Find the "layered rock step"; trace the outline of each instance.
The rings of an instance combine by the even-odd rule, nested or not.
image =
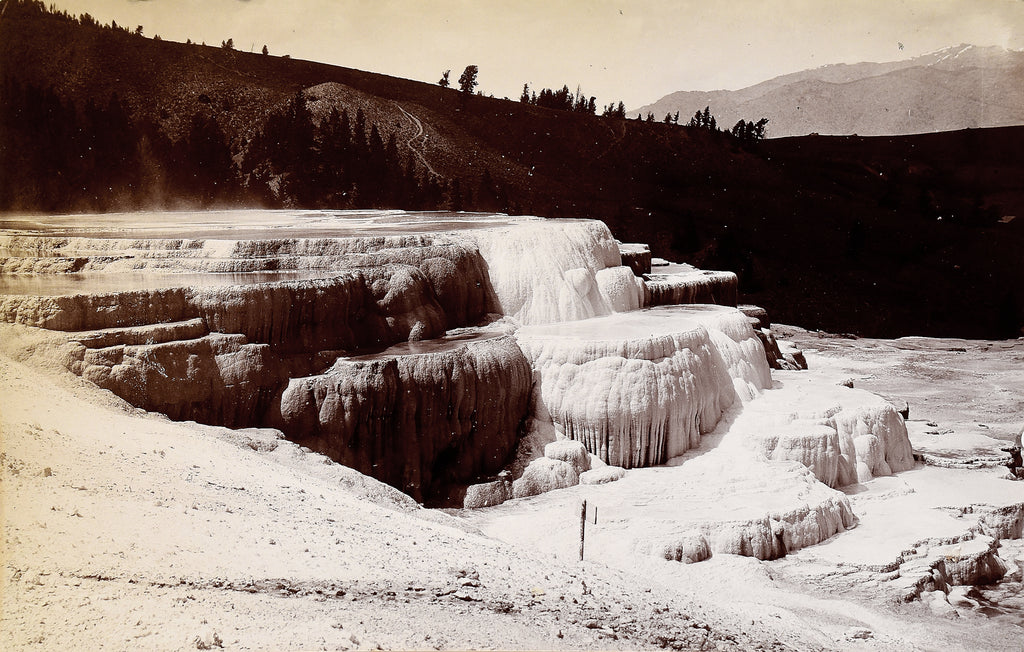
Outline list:
[[[641,277],[652,272],[652,254],[648,245],[641,243],[620,243],[619,248],[622,264],[630,268],[636,276]]]
[[[583,497],[601,512],[600,521],[587,535],[595,559],[653,558],[692,563],[721,552],[772,559],[825,540],[857,524],[848,496],[837,489],[913,468],[914,462],[904,423],[892,405],[875,395],[841,385],[817,386],[804,374],[791,372],[772,382],[751,321],[737,310],[716,306],[679,306],[653,309],[568,324],[522,328],[516,337],[537,371],[535,424],[548,418],[554,440],[514,483],[510,498],[520,498],[469,520],[495,536],[517,542],[520,531],[507,525],[520,515],[574,514],[571,504]],[[581,463],[550,447],[574,443],[590,453],[590,465],[608,463],[615,485],[582,482]],[[576,521],[544,523],[541,528],[552,540],[530,543],[560,554],[572,555]],[[529,497],[548,489],[564,489],[548,495]],[[491,523],[502,523],[501,532],[489,530]],[[666,446],[650,445],[661,438]]]
[[[821,586],[823,591],[853,594],[869,590],[875,600],[880,592],[888,600],[899,603],[919,599],[941,616],[957,617],[956,608],[978,607],[967,596],[972,586],[993,584],[1006,575],[1020,577],[1022,525],[1024,521],[1024,490],[1017,483],[1009,484],[994,470],[955,470],[923,466],[911,473],[877,479],[848,491],[851,505],[856,513],[866,515],[851,535],[834,538],[802,554],[802,564],[786,564],[783,569],[806,582]],[[821,569],[832,568],[842,563],[848,571],[821,575]],[[997,495],[1001,505],[990,503]]]
[[[556,220],[498,215],[347,211],[243,211],[205,213],[102,215],[8,219],[0,236],[0,294],[58,295],[132,290],[171,287],[241,284],[329,277],[338,270],[377,267],[389,264],[416,266],[431,282],[441,303],[450,310],[463,303],[461,295],[448,298],[445,289],[488,289],[487,281],[497,284],[486,310],[512,316],[522,323],[547,323],[592,317],[641,306],[683,302],[735,304],[735,275],[727,272],[702,272],[689,266],[663,266],[650,275],[650,252],[646,245],[619,245],[602,223],[590,220]],[[477,300],[470,299],[466,312],[478,315]],[[654,295],[647,291],[645,278],[655,279]],[[628,269],[636,279],[628,284]]]
[[[270,344],[288,351],[298,351],[385,346],[400,340],[435,337],[444,333],[450,317],[440,305],[428,279],[414,267],[389,265],[381,267],[339,271],[332,278],[220,287],[174,287],[162,289],[54,296],[0,295],[0,320],[59,331],[79,331],[142,326],[149,324],[176,322],[199,318],[210,332],[242,334],[253,342]]]
[[[261,212],[29,218],[0,236],[0,320],[66,333],[60,355],[64,366],[140,407],[184,419],[234,427],[274,425],[293,438],[425,500],[444,499],[460,486],[502,470],[522,431],[532,379],[524,357],[511,337],[460,334],[454,330],[480,322],[490,313],[508,314],[516,323],[599,315],[640,307],[643,283],[620,263],[614,238],[602,223],[583,220],[550,221],[526,217],[385,212],[326,213],[322,212]]]
[[[773,460],[794,460],[811,470],[820,481],[831,487],[842,487],[911,469],[915,463],[905,423],[895,408],[886,400],[873,394],[839,385],[816,384],[813,380],[798,373],[777,376],[772,389],[747,405],[731,424],[729,438],[740,446],[753,449]]]
[[[524,327],[516,333],[517,341],[534,368],[536,402],[553,425],[558,436],[581,441],[589,452],[608,464],[628,468],[661,464],[695,446],[701,435],[714,429],[724,411],[738,400],[749,399],[772,382],[763,351],[746,318],[735,309],[713,306],[675,306],[623,313],[578,322]]]
[[[651,306],[685,304],[713,304],[731,306],[736,306],[738,297],[738,277],[734,272],[704,270],[682,263],[670,263],[657,259],[658,264],[653,266],[650,272],[644,275],[646,288],[645,305]]]

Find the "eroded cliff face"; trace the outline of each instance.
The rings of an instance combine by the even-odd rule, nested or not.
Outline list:
[[[134,405],[152,411],[164,413],[170,418],[239,427],[253,425],[253,418],[268,402],[284,374],[280,361],[267,344],[248,344],[244,336],[213,333],[199,338],[158,344],[118,345],[97,349],[81,349],[80,371],[83,378],[115,393]]]
[[[532,380],[528,362],[511,336],[499,335],[464,341],[457,339],[421,353],[391,354],[338,359],[326,372],[315,376],[291,379],[273,404],[267,423],[294,435],[295,440],[336,460],[392,484],[418,499],[442,496],[448,487],[467,484],[482,475],[496,474],[507,464],[519,437],[526,416]]]

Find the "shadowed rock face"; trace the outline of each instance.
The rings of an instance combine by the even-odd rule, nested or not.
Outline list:
[[[651,273],[645,275],[646,285],[645,305],[652,306],[687,304],[714,304],[730,306],[736,306],[738,297],[738,277],[733,272],[727,272],[700,270],[687,265],[654,266]]]
[[[518,440],[526,416],[532,382],[530,365],[510,335],[468,342],[438,351],[373,359],[340,359],[322,375],[291,379],[274,404],[268,422],[293,435],[294,439],[343,463],[385,481],[419,499],[440,495],[447,486],[466,484],[483,474],[495,474],[505,466]]]
[[[629,267],[637,277],[652,273],[652,254],[647,244],[631,243],[629,244],[620,244],[619,249],[623,265]]]
[[[78,364],[82,377],[120,396],[135,406],[162,413],[173,419],[185,419],[237,427],[255,424],[254,418],[269,401],[283,379],[284,371],[279,359],[266,344],[247,344],[244,336],[213,333],[200,338],[155,344],[131,345],[116,345],[99,349],[88,349],[80,345],[81,360]]]
[[[62,331],[76,331],[137,326],[201,318],[209,331],[244,334],[252,342],[268,343],[287,352],[348,348],[383,347],[400,340],[438,337],[450,325],[466,325],[465,319],[482,317],[486,297],[482,290],[473,302],[445,288],[460,273],[457,266],[447,261],[429,264],[433,280],[414,266],[389,264],[379,267],[341,271],[331,278],[206,288],[184,287],[98,294],[79,294],[60,296],[4,296],[0,302],[0,320]],[[448,303],[455,306],[450,316],[441,305],[430,281],[438,282]]]

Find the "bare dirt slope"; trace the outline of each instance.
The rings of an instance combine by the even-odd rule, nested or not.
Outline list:
[[[187,648],[264,649],[374,648],[405,649],[717,649],[903,649],[1006,648],[1019,628],[967,613],[959,621],[935,614],[919,602],[899,606],[843,579],[828,559],[830,547],[771,564],[725,554],[693,566],[643,560],[617,568],[589,559],[583,564],[540,551],[546,546],[515,546],[481,534],[463,520],[420,508],[391,488],[284,441],[268,430],[238,431],[172,421],[139,411],[45,362],[53,353],[46,335],[32,329],[4,325],[0,333],[0,421],[4,531],[1,646],[5,649]],[[824,378],[853,375],[858,386],[898,390],[912,401],[912,414],[939,423],[1009,424],[1020,405],[1022,343],[964,343],[958,346],[918,345],[913,354],[898,342],[835,339],[782,329],[805,346]],[[978,410],[955,407],[976,400]],[[965,625],[972,630],[971,642],[962,639]]]
[[[47,373],[0,354],[4,546],[2,648],[41,647],[45,649],[201,647],[215,644],[242,649],[384,648],[629,649],[669,646],[776,647],[776,632],[703,611],[681,596],[596,564],[570,565],[484,537],[441,513],[423,510],[393,489],[273,436],[273,431],[236,431],[168,420],[139,411],[63,372]],[[1,338],[7,351],[45,351],[47,344],[37,331],[4,325]]]

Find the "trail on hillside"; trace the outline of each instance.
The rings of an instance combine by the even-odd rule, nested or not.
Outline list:
[[[428,162],[422,149],[427,139],[422,123],[415,115],[409,112],[396,102],[395,105],[407,118],[409,118],[417,129],[417,133],[406,141],[406,145],[417,157],[420,161],[434,177],[443,178]],[[422,137],[423,141],[418,148],[413,144]]]
[[[234,68],[230,68],[203,54],[197,52],[195,55],[204,60],[212,65],[232,74],[242,77],[247,77],[251,79],[257,79],[257,77],[254,73],[248,72],[244,72]]]

